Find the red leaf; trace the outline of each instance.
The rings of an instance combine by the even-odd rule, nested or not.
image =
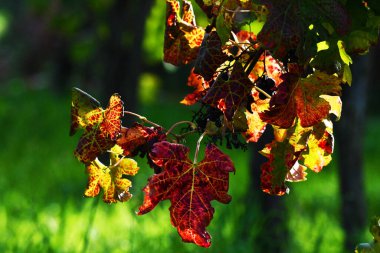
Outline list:
[[[201,45],[198,57],[197,57],[194,68],[194,73],[201,75],[207,81],[212,80],[215,75],[216,70],[220,67],[220,65],[226,61],[228,57],[222,50],[222,43],[216,31],[212,31],[206,34]]]
[[[208,247],[211,245],[210,236],[206,229],[213,217],[214,209],[211,205],[211,200],[217,200],[222,203],[229,203],[232,197],[227,194],[229,183],[229,173],[235,171],[234,167],[229,157],[222,153],[216,146],[212,145],[207,146],[204,160],[194,165],[188,158],[189,150],[186,146],[163,141],[155,144],[150,154],[152,161],[163,169],[161,173],[153,175],[149,180],[147,185],[144,189],[145,196],[143,205],[139,209],[138,215],[147,213],[154,209],[157,204],[161,201],[169,199],[171,202],[170,212],[172,225],[176,227],[179,234],[184,242],[191,242],[203,247]]]
[[[234,67],[231,74],[228,78],[228,80],[224,80],[224,73],[220,74],[211,87],[203,99],[204,102],[220,109],[225,115],[228,120],[231,121],[236,111],[243,103],[247,101],[248,95],[250,94],[253,84],[250,80],[245,74],[243,68],[240,63],[235,63]]]
[[[183,13],[182,18],[180,16],[180,8],[178,0],[166,0],[167,6],[166,18],[167,18],[164,42],[164,61],[165,61],[174,65],[187,64],[196,58],[204,35],[204,29],[196,26],[194,14],[191,4],[189,1],[184,0],[182,9]]]

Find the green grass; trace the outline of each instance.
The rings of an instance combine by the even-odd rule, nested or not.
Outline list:
[[[216,210],[215,217],[208,228],[213,237],[213,246],[209,249],[203,249],[191,244],[182,243],[175,229],[171,226],[168,209],[169,205],[168,201],[161,203],[151,213],[138,217],[134,214],[143,198],[142,189],[152,171],[143,161],[139,160],[141,171],[133,181],[132,191],[134,198],[127,203],[112,205],[105,204],[95,199],[84,198],[83,193],[87,180],[84,168],[72,155],[79,136],[68,137],[70,107],[69,94],[60,97],[44,90],[27,90],[16,83],[10,89],[3,91],[0,100],[0,119],[1,125],[0,166],[2,174],[0,178],[0,252],[83,252],[150,252],[182,253],[193,252],[254,252],[253,236],[261,231],[261,222],[264,218],[255,213],[246,215],[247,205],[244,200],[249,180],[248,164],[249,152],[226,151],[232,157],[237,169],[236,175],[232,176],[230,194],[234,197],[229,206],[213,202]],[[337,173],[334,163],[318,175],[310,172],[308,181],[304,183],[292,184],[290,195],[286,196],[290,214],[288,224],[291,235],[291,252],[304,253],[342,253],[343,232],[339,225],[339,202]],[[378,183],[380,158],[378,158],[380,138],[377,127],[380,123],[380,119],[374,118],[369,121],[365,148],[366,180],[367,201],[370,214],[379,214],[380,187]],[[154,121],[162,122],[166,128],[176,121],[189,118],[192,110],[181,105],[175,108],[170,97],[141,108],[141,112]],[[242,238],[242,230],[246,229],[248,223],[250,238]],[[194,140],[189,140],[189,146],[194,147]]]

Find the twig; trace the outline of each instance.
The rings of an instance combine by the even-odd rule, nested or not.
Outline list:
[[[201,142],[205,135],[206,136],[208,134],[206,130],[199,138],[197,142],[196,150],[195,153],[193,163],[194,165],[197,164],[198,160],[198,156]]]
[[[266,92],[260,88],[255,85],[254,88],[258,91],[264,95],[268,98],[270,99],[271,97],[271,95],[270,95]]]
[[[172,134],[171,133],[178,125],[183,124],[189,124],[193,130],[194,128],[195,130],[196,126],[193,122],[189,121],[179,121],[172,125],[166,133],[166,135]],[[176,136],[178,135],[173,135]]]
[[[149,120],[145,117],[136,113],[128,111],[124,111],[125,114],[127,114],[137,117],[144,122],[152,125],[158,128],[162,128],[161,126]]]

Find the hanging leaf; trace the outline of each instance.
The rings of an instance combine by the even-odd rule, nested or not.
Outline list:
[[[300,165],[297,162],[299,158],[302,151],[295,151],[293,146],[287,141],[280,142],[272,141],[271,143],[266,145],[264,149],[260,153],[269,159],[261,167],[261,187],[264,192],[272,195],[276,195],[281,196],[288,192],[289,190],[285,183],[286,180],[292,181],[300,181],[305,180],[306,173],[304,173],[305,169]]]
[[[234,67],[230,75],[227,80],[223,79],[225,78],[223,74],[219,75],[203,99],[203,103],[204,102],[220,109],[224,114],[229,121],[231,121],[235,113],[239,107],[243,105],[245,107],[246,100],[251,91],[253,84],[250,80],[246,75],[240,63],[235,63]]]
[[[331,155],[334,149],[334,139],[333,134],[332,125],[331,121],[325,121],[319,124],[313,128],[313,130],[310,135],[307,142],[307,148],[302,154],[301,163],[307,167],[315,172],[320,172],[325,166],[329,164],[332,159]]]
[[[121,135],[119,139],[118,137],[117,144],[123,149],[123,155],[131,157],[136,156],[139,152],[141,156],[149,152],[154,143],[165,140],[166,139],[166,135],[161,128],[148,127],[135,123],[132,127],[128,128],[121,128]]]
[[[186,96],[180,103],[187,105],[193,105],[205,95],[205,90],[209,88],[209,83],[205,81],[203,77],[200,75],[194,73],[194,67],[191,71],[190,76],[189,74],[187,85],[194,88],[195,90],[191,93]]]
[[[75,87],[72,91],[73,101],[72,99],[71,130],[71,134],[73,134],[80,128],[85,130],[79,141],[74,154],[81,162],[88,163],[92,161],[101,154],[113,147],[121,131],[121,121],[120,119],[123,115],[124,110],[123,107],[123,103],[119,95],[115,94],[111,96],[108,107],[105,110],[100,107],[96,107],[97,103],[92,98],[88,98],[86,94]]]
[[[183,241],[187,242],[191,242],[203,247],[209,247],[211,237],[206,229],[213,217],[214,209],[210,204],[213,199],[225,204],[230,202],[231,196],[227,194],[229,183],[229,173],[235,171],[234,167],[229,157],[222,153],[216,146],[212,145],[207,146],[205,153],[205,158],[201,162],[194,164],[188,159],[189,150],[186,146],[178,144],[174,144],[164,141],[165,142],[156,143],[150,155],[153,162],[162,168],[162,172],[151,177],[144,189],[145,196],[144,201],[137,214],[141,215],[150,212],[160,202],[168,199],[171,203],[170,209],[171,222],[176,228]]]
[[[86,168],[87,172],[89,175],[87,188],[84,194],[87,197],[94,197],[98,195],[101,188],[103,191],[103,201],[107,203],[126,202],[133,196],[129,191],[129,189],[132,185],[131,181],[123,177],[126,176],[133,176],[137,173],[139,169],[136,162],[134,160],[127,158],[123,158],[121,155],[123,150],[117,145],[111,149],[110,158],[110,165],[106,166],[97,159],[91,162]]]
[[[182,18],[180,15],[180,6],[178,0],[166,0],[167,5],[165,37],[164,40],[164,61],[165,61],[174,65],[188,64],[196,58],[204,36],[204,29],[196,26],[195,18],[191,2],[183,0],[182,13]]]
[[[200,49],[199,54],[196,60],[194,68],[194,73],[203,76],[204,80],[209,81],[213,79],[217,74],[215,73],[221,64],[228,60],[228,56],[222,51],[222,43],[216,31],[212,31],[205,35]]]
[[[340,85],[341,81],[338,77],[317,71],[305,78],[300,78],[294,74],[284,74],[283,77],[284,81],[278,87],[276,94],[272,96],[269,110],[260,114],[261,119],[267,122],[284,128],[288,128],[292,126],[296,117],[299,117],[302,127],[308,127],[319,123],[328,116],[332,107],[335,107],[339,105],[335,105],[331,106],[329,102],[320,96],[325,95],[336,96],[340,95],[341,89]]]
[[[243,135],[246,139],[247,142],[256,142],[258,141],[265,130],[267,124],[263,121],[260,118],[259,113],[261,113],[269,108],[269,99],[265,99],[263,100],[259,98],[259,92],[254,89],[253,88],[252,93],[252,94],[254,101],[250,106],[251,107],[251,111],[246,110],[245,114],[247,119],[248,124],[248,128],[247,130]]]

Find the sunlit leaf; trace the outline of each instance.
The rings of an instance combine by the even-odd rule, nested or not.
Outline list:
[[[333,75],[329,75],[322,72],[317,71],[305,78],[300,78],[293,74],[284,74],[283,76],[284,82],[279,85],[276,94],[272,96],[269,110],[260,114],[261,119],[267,122],[284,128],[288,128],[292,126],[297,115],[298,116],[303,127],[308,127],[319,123],[328,116],[332,107],[328,101],[321,97],[321,95],[325,95],[336,96],[340,95],[341,89],[341,79]]]
[[[164,140],[166,137],[166,135],[161,128],[148,127],[135,123],[132,127],[126,128],[123,127],[121,130],[121,134],[117,141],[118,146],[122,148],[123,152],[121,153],[125,156],[129,156],[132,157],[138,154],[143,155],[149,152],[154,143]]]
[[[247,142],[257,142],[265,130],[266,126],[266,122],[262,121],[260,118],[259,113],[263,112],[269,108],[269,99],[260,100],[258,92],[254,89],[253,88],[252,95],[255,101],[250,105],[251,107],[251,111],[246,110],[248,111],[245,112],[248,124],[248,129],[243,135],[246,139]]]
[[[86,168],[88,175],[89,173],[88,181],[88,185],[84,195],[88,197],[94,197],[98,195],[101,188],[103,191],[103,201],[107,203],[125,202],[133,196],[129,191],[129,189],[132,185],[131,181],[123,176],[133,176],[137,173],[139,169],[136,162],[134,160],[127,158],[123,158],[121,155],[123,151],[120,147],[116,146],[111,149],[110,158],[110,165],[106,166],[97,159],[91,162]]]
[[[182,104],[189,105],[193,105],[205,95],[205,90],[209,88],[209,83],[205,81],[203,77],[200,75],[194,73],[194,69],[192,69],[190,74],[188,78],[187,85],[194,88],[195,90],[191,93],[186,96],[181,102]]]
[[[307,149],[302,154],[302,163],[307,167],[315,172],[321,172],[322,168],[329,164],[331,160],[331,155],[334,149],[334,139],[333,134],[332,125],[331,121],[324,121],[324,122],[314,127],[308,139],[307,144]]]
[[[207,146],[205,153],[205,158],[200,163],[194,164],[188,159],[189,149],[183,145],[166,142],[155,143],[153,150],[150,155],[154,163],[162,168],[162,172],[151,177],[144,189],[145,196],[144,201],[138,212],[139,215],[147,213],[154,209],[157,204],[162,201],[168,199],[171,203],[170,209],[171,222],[176,228],[183,241],[187,242],[191,242],[203,247],[209,247],[211,244],[211,237],[206,229],[213,217],[214,209],[210,203],[213,199],[225,204],[230,202],[231,196],[227,194],[229,183],[229,173],[235,171],[234,167],[229,157],[222,153],[216,146],[212,145]]]
[[[305,180],[304,168],[297,163],[297,161],[302,151],[295,151],[293,146],[287,141],[281,142],[272,141],[271,143],[266,145],[266,147],[260,152],[269,159],[261,167],[261,187],[264,192],[273,195],[277,195],[281,196],[288,192],[289,190],[285,183],[286,180],[292,181],[300,181]],[[293,170],[291,169],[296,166]]]
[[[77,89],[73,89],[72,112],[71,133],[75,133],[76,130],[80,128],[84,129],[84,133],[79,140],[77,147],[74,153],[75,155],[81,162],[86,163],[93,161],[98,156],[114,146],[116,140],[119,136],[121,131],[121,121],[120,119],[123,115],[123,103],[119,95],[115,94],[111,96],[108,107],[105,110],[100,107],[96,107],[97,103],[92,99],[86,101],[85,93]]]
[[[196,58],[205,33],[204,29],[196,26],[194,14],[191,4],[191,2],[184,0],[182,8],[182,18],[180,15],[180,6],[178,0],[166,0],[167,8],[166,19],[167,17],[164,44],[164,61],[176,65],[187,64]]]

